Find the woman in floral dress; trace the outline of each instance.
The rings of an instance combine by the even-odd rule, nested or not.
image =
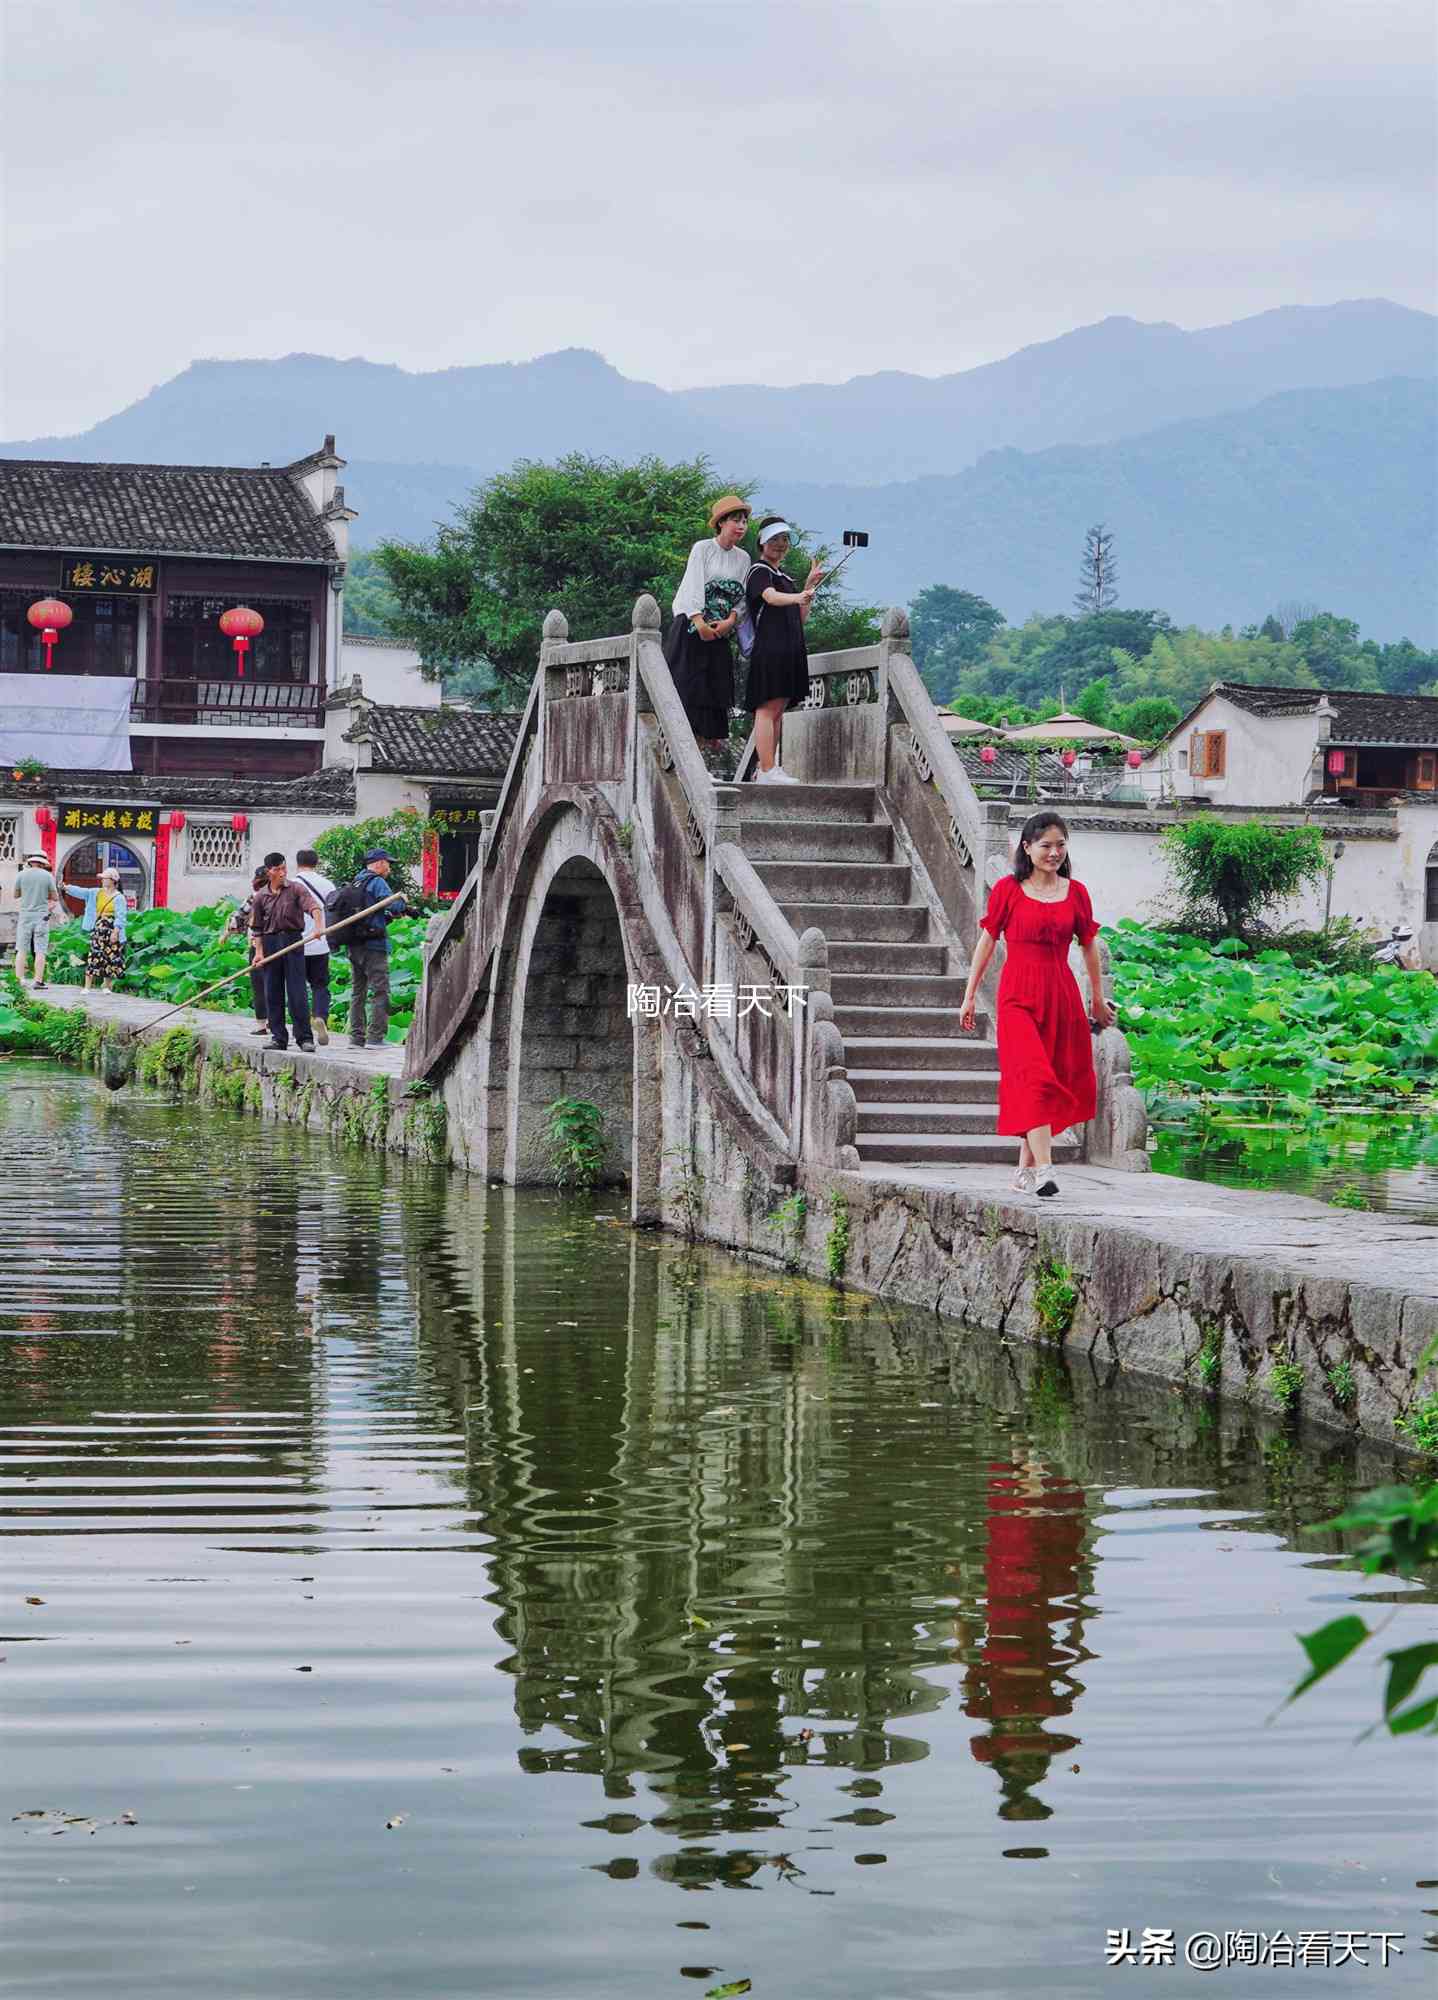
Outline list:
[[[715,502],[710,514],[711,538],[693,544],[681,583],[673,599],[674,620],[665,648],[674,684],[701,750],[717,755],[727,748],[730,715],[735,699],[733,660],[730,638],[739,620],[750,559],[742,544],[751,510],[740,497],[731,493]]]

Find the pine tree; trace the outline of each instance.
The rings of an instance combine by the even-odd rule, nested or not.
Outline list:
[[[1110,609],[1116,602],[1117,567],[1114,552],[1114,536],[1102,522],[1091,527],[1086,534],[1080,574],[1080,589],[1073,600],[1080,615],[1093,615]]]

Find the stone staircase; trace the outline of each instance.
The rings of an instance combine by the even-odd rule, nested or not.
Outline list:
[[[957,1020],[969,965],[947,942],[896,849],[894,830],[880,812],[874,785],[745,785],[740,788],[740,843],[796,934],[816,924],[828,938],[832,998],[860,1116],[856,1144],[863,1162],[917,1164],[1008,1163],[1017,1158],[1016,1139],[996,1136],[998,1068],[990,1014],[980,1008],[975,1035],[962,1035]],[[1072,1134],[1055,1141],[1055,1160],[1074,1155]]]

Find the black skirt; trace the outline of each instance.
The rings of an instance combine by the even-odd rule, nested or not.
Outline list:
[[[752,713],[765,703],[780,698],[791,706],[807,698],[810,685],[804,624],[797,606],[765,606],[758,624],[749,669],[745,705]]]
[[[675,687],[695,736],[701,739],[728,739],[730,712],[734,705],[734,675],[731,643],[726,639],[706,641],[689,629],[689,619],[683,614],[676,614],[664,649]]]

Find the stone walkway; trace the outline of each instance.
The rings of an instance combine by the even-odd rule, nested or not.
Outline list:
[[[183,1025],[203,1033],[207,1041],[253,1055],[262,1054],[264,1069],[294,1066],[306,1074],[325,1074],[353,1081],[360,1076],[397,1078],[403,1069],[403,1044],[391,1044],[375,1049],[350,1049],[346,1038],[333,1037],[327,1047],[316,1046],[315,1056],[307,1056],[292,1044],[286,1053],[268,1050],[267,1039],[252,1034],[255,1023],[250,1013],[224,1013],[193,1006],[175,1010],[169,1004],[121,994],[87,991],[80,987],[48,984],[38,996],[56,1007],[83,1008],[93,1020],[118,1022],[141,1034],[165,1016],[164,1027]]]
[[[1008,1186],[1013,1167],[910,1167],[886,1163],[859,1169],[862,1178],[886,1189],[946,1192],[1037,1212],[1054,1221],[1122,1223],[1143,1237],[1182,1251],[1300,1267],[1307,1278],[1325,1278],[1438,1300],[1438,1226],[1400,1220],[1381,1214],[1335,1208],[1307,1196],[1236,1188],[1159,1174],[1128,1174],[1104,1169],[1066,1166],[1059,1170],[1061,1195],[1053,1200],[1014,1194]]]

